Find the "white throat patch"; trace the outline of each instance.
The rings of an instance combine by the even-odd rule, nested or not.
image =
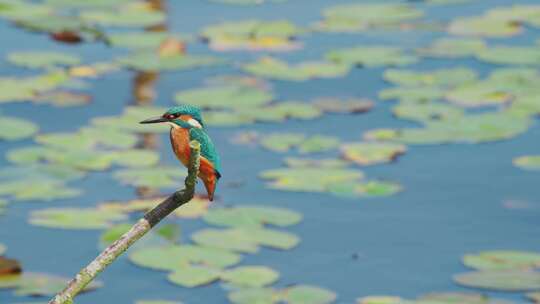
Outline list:
[[[194,127],[198,128],[202,128],[202,125],[196,120],[192,118],[190,118],[187,122]]]

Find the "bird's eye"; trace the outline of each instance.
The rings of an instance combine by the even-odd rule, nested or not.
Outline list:
[[[167,114],[166,113],[165,118],[170,120],[172,119],[176,119],[174,118],[178,117],[173,114]]]

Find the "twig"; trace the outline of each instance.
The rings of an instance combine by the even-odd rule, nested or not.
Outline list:
[[[88,265],[84,268],[67,284],[66,288],[49,301],[49,304],[67,304],[72,303],[75,296],[83,290],[94,278],[114,261],[133,244],[143,236],[169,214],[182,205],[187,203],[193,198],[199,170],[200,158],[200,144],[196,141],[190,141],[191,156],[188,168],[188,175],[185,180],[185,189],[176,192],[147,213],[127,232],[107,248]]]

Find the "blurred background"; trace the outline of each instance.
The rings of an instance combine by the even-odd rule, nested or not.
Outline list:
[[[538,241],[540,205],[540,147],[537,117],[540,111],[540,4],[533,0],[435,0],[413,1],[293,0],[43,0],[0,0],[0,303],[45,303],[80,269],[164,197],[182,186],[186,171],[171,151],[167,125],[138,125],[138,121],[161,114],[168,108],[182,103],[200,106],[207,129],[221,157],[222,170],[215,201],[210,204],[200,184],[197,198],[174,213],[109,268],[75,303],[199,304],[204,303],[270,304],[517,303],[540,301],[540,245]]]

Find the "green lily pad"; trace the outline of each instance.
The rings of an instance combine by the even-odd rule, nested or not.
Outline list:
[[[161,56],[154,52],[140,51],[135,53],[134,53],[118,59],[117,62],[125,67],[141,71],[162,71],[185,70],[201,67],[212,66],[221,64],[225,61],[214,57],[209,56],[189,55],[181,54],[166,56]]]
[[[460,17],[455,19],[448,25],[448,32],[455,35],[472,36],[500,38],[513,36],[519,34],[522,30],[522,26],[518,23],[508,20],[482,15],[484,16]]]
[[[334,158],[322,159],[302,158],[298,158],[290,157],[285,159],[285,164],[289,167],[302,167],[307,168],[311,167],[311,168],[315,167],[322,168],[342,168],[348,166],[348,162],[343,160]]]
[[[368,297],[364,297],[357,299],[357,304],[401,304],[406,303],[408,302],[399,297],[393,296],[366,296]]]
[[[480,270],[520,270],[536,268],[540,267],[540,254],[532,252],[514,251],[485,251],[478,254],[468,254],[463,257],[463,263],[469,267]]]
[[[341,4],[330,7],[323,11],[324,19],[317,27],[320,30],[334,32],[349,32],[364,31],[373,28],[377,28],[381,27],[385,28],[390,27],[394,28],[399,26],[402,22],[411,21],[420,18],[424,13],[408,4],[396,3],[363,3],[361,4]]]
[[[421,87],[396,87],[385,89],[379,92],[379,98],[383,100],[399,100],[405,102],[430,102],[442,98],[446,94],[446,89],[438,87],[430,86],[425,86]]]
[[[285,2],[288,0],[210,0],[210,1],[219,3],[235,5],[259,5],[265,3],[278,3]]]
[[[476,38],[440,38],[442,39],[435,40],[430,46],[423,48],[418,49],[417,52],[422,56],[428,57],[443,58],[456,58],[473,56],[486,49],[487,47],[486,43],[482,39]]]
[[[349,183],[352,181],[361,181],[364,176],[362,172],[358,170],[339,168],[308,168],[297,167],[291,168],[276,169],[263,171],[260,175],[261,178],[272,181],[267,186],[274,189],[290,191],[313,192],[328,192],[332,186],[342,183]]]
[[[218,51],[231,50],[264,50],[285,51],[300,48],[300,44],[291,39],[304,32],[289,21],[284,20],[272,21],[250,20],[241,21],[226,22],[206,27],[201,34],[209,43],[211,48]]]
[[[228,294],[228,298],[232,303],[239,304],[274,304],[278,303],[297,304],[329,304],[334,302],[337,297],[336,294],[326,289],[309,285],[297,285],[286,288],[280,290],[272,288],[247,288],[236,290]]]
[[[38,132],[39,127],[32,122],[27,120],[13,117],[0,116],[0,140],[17,140],[27,138],[33,135]]]
[[[397,130],[393,139],[404,143],[415,144],[434,144],[464,142],[474,143],[494,141],[508,139],[516,136],[524,132],[529,128],[531,122],[528,118],[517,117],[502,112],[498,113],[488,113],[465,115],[455,119],[440,121],[434,121],[427,123],[425,128],[410,128]]]
[[[325,112],[334,113],[363,113],[368,111],[372,109],[374,105],[373,101],[366,99],[351,99],[343,100],[332,98],[323,98],[315,100],[314,104],[316,107]]]
[[[540,156],[534,155],[530,155],[532,156],[522,156],[514,159],[513,162],[514,165],[522,169],[529,170],[540,170]]]
[[[399,155],[404,154],[406,150],[406,146],[400,144],[369,142],[364,142],[362,143],[350,143],[342,145],[341,150],[344,158],[360,165],[371,165],[391,162],[396,159]]]
[[[403,50],[397,47],[379,46],[359,46],[355,47],[335,50],[331,51],[326,54],[327,59],[338,64],[351,66],[356,65],[366,67],[393,66],[399,66],[408,65],[416,62],[418,59],[413,55],[406,54]]]
[[[173,283],[181,286],[190,288],[209,284],[219,279],[220,277],[220,271],[215,269],[210,268],[201,266],[187,266],[189,267],[182,268],[168,275],[168,280]]]
[[[25,273],[21,274],[17,274],[2,276],[0,276],[0,289],[15,289],[15,294],[19,296],[52,296],[59,292],[64,288],[69,279],[65,278],[46,274],[37,273]],[[102,284],[98,282],[93,282],[86,287],[83,291],[90,291],[98,288],[102,286]]]
[[[191,264],[198,264],[219,269],[234,265],[240,262],[241,256],[235,253],[215,247],[210,247],[187,245],[173,246],[154,246],[140,249],[130,254],[129,259],[135,264],[139,266],[159,270],[164,270],[173,271],[187,267]]]
[[[193,241],[200,245],[204,246],[236,251],[238,252],[253,253],[257,252],[260,246],[264,246],[277,249],[286,250],[293,248],[298,244],[299,240],[295,235],[279,231],[267,229],[251,227],[243,227],[241,228],[233,228],[221,230],[215,229],[204,229],[197,232],[192,235]]]
[[[113,10],[109,9],[107,10],[103,9],[95,10],[86,10],[81,13],[82,20],[88,23],[104,26],[125,27],[147,27],[165,22],[166,15],[160,11],[150,9],[141,5],[137,6],[133,5],[130,6],[124,6],[118,9]]]
[[[114,177],[121,181],[122,183],[138,187],[163,188],[168,188],[177,186],[183,184],[184,179],[186,176],[186,171],[178,167],[167,167],[157,166],[155,167],[147,168],[125,169],[119,170],[114,173]]]
[[[343,182],[332,184],[328,187],[330,192],[336,195],[348,197],[356,197],[360,196],[369,197],[381,197],[390,196],[395,194],[399,192],[403,189],[401,185],[393,182],[372,180],[365,182],[360,183],[350,182]]]
[[[279,279],[279,273],[272,269],[268,267],[262,266],[241,266],[228,270],[224,271],[221,275],[221,280],[222,280],[235,286],[256,287],[261,287],[266,286],[272,284]]]
[[[265,90],[256,87],[237,85],[229,85],[225,86],[213,86],[194,89],[179,92],[174,96],[178,104],[189,104],[196,105],[203,108],[220,109],[240,109],[257,107],[267,104],[273,100],[273,95]],[[257,109],[249,109],[252,111],[257,111]]]
[[[445,120],[453,120],[459,118],[465,114],[463,109],[449,104],[436,102],[424,103],[401,102],[391,109],[395,116],[401,119],[409,120],[424,123],[429,123],[430,121]]]
[[[459,284],[468,287],[486,289],[500,291],[514,292],[536,290],[540,290],[540,273],[532,271],[506,270],[491,270],[489,271],[481,271],[459,274],[454,276],[454,280]]]
[[[300,222],[302,217],[299,213],[286,209],[273,207],[251,206],[237,206],[239,207],[225,208],[212,208],[204,217],[205,221],[211,224],[223,226],[238,227],[261,227],[266,224],[279,226],[282,227],[290,226]]]
[[[477,73],[473,70],[466,68],[459,68],[443,69],[425,72],[410,70],[400,70],[390,69],[385,71],[383,76],[386,81],[399,85],[406,86],[420,87],[425,86],[444,86],[442,87],[454,86],[473,81],[477,79]]]
[[[331,136],[317,135],[306,137],[302,134],[292,133],[277,133],[275,134],[270,134],[263,137],[260,142],[261,146],[272,151],[279,152],[286,152],[295,147],[297,147],[299,152],[303,154],[326,151],[335,148],[339,143],[339,139]]]
[[[337,297],[335,293],[325,289],[319,287],[307,285],[298,285],[287,289],[286,295],[287,303],[292,304],[326,304],[333,303]]]
[[[35,96],[32,101],[38,104],[51,104],[55,106],[62,107],[69,107],[85,105],[91,102],[92,96],[84,94],[75,93],[67,91],[52,91],[50,92],[40,93]]]
[[[65,53],[38,51],[40,52],[28,51],[26,52],[16,52],[10,53],[7,57],[7,61],[13,64],[29,68],[52,68],[60,66],[68,66],[75,65],[80,63],[80,59],[78,56]]]
[[[475,56],[480,60],[485,61],[490,63],[499,64],[528,65],[540,65],[540,51],[538,47],[532,46],[490,46],[490,47],[478,52]]]
[[[243,66],[243,70],[249,73],[259,76],[273,79],[293,81],[305,81],[314,78],[333,78],[346,75],[349,71],[350,67],[344,64],[337,64],[329,62],[317,61],[304,62],[296,65],[290,65],[284,61],[271,57],[261,57],[258,61],[247,64]]]
[[[447,93],[446,97],[450,102],[467,107],[476,107],[481,106],[502,104],[510,101],[512,96],[508,93],[495,87],[491,83],[481,82],[476,82],[467,84],[454,88]]]
[[[173,38],[182,40],[182,36],[168,33],[166,32],[153,32],[142,31],[138,32],[126,32],[115,34],[111,34],[107,36],[109,43],[113,46],[137,50],[144,49],[158,49],[163,42],[170,38]]]
[[[151,125],[146,125],[137,123],[143,120],[157,115],[156,113],[164,113],[167,109],[158,107],[146,106],[137,107],[133,106],[124,108],[124,112],[120,116],[98,117],[92,119],[92,125],[100,129],[115,130],[128,132],[149,133],[156,133],[169,131],[169,128],[162,127],[162,128]]]
[[[462,292],[439,292],[437,293],[431,293],[420,297],[413,303],[425,304],[434,303],[447,304],[457,303],[478,304],[510,304],[514,303],[509,301],[498,299],[493,299],[485,295],[480,293]]]
[[[66,182],[77,179],[82,178],[84,174],[74,169],[62,166],[40,165],[36,164],[32,165],[13,167],[4,167],[0,175],[0,195],[5,195],[10,196],[15,200],[36,200],[47,201],[57,199],[71,198],[80,195],[81,191],[66,186]]]
[[[182,302],[176,301],[158,300],[138,300],[140,301],[136,301],[135,304],[182,304]]]
[[[113,222],[127,219],[127,216],[121,213],[107,212],[98,209],[84,208],[86,209],[68,208],[52,208],[48,209],[38,210],[32,212],[29,220],[30,224],[43,227],[67,229],[98,229],[110,227]]]

